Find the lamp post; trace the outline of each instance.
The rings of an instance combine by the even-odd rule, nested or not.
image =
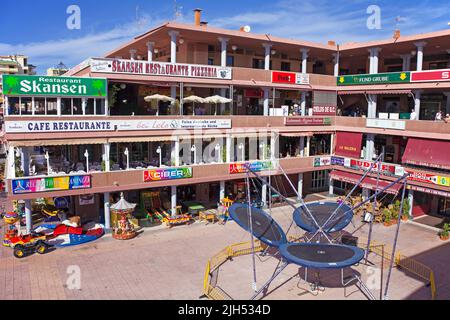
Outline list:
[[[129,151],[127,147],[124,152],[124,154],[126,157],[126,170],[129,170],[130,169],[129,164]]]
[[[242,143],[240,143],[238,147],[239,150],[241,150],[241,157],[242,161],[245,161],[245,153],[244,144]]]
[[[194,156],[194,164],[198,163],[197,162],[197,150],[196,145],[192,145],[191,150],[193,152]]]
[[[266,153],[266,145],[265,143],[261,143],[259,146],[261,151],[262,159],[264,161],[267,159],[265,158],[266,156],[265,151]]]
[[[157,150],[156,151],[157,154],[159,154],[159,167],[163,166],[162,165],[162,151],[161,146],[158,146]]]
[[[84,155],[84,156],[86,159],[86,171],[88,174],[89,170],[89,153],[87,149],[86,148]]]
[[[216,144],[215,149],[216,150],[218,159],[217,160],[218,163],[222,163],[224,161],[222,161],[223,159],[221,153],[221,146],[220,144]]]
[[[50,175],[51,171],[51,169],[49,159],[49,154],[47,150],[45,153],[45,156],[44,156],[46,160],[47,166],[47,175]]]

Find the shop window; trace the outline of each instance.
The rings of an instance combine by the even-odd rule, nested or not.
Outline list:
[[[31,115],[32,113],[32,98],[26,97],[21,97],[20,100],[20,114],[23,115]]]
[[[95,113],[95,99],[87,99],[86,104],[85,114],[88,115],[94,115]]]
[[[290,63],[288,62],[281,62],[281,71],[288,71],[292,70],[290,68]]]
[[[314,171],[312,174],[312,181],[311,190],[314,191],[322,191],[326,189],[329,185],[329,175],[328,170],[323,170],[321,171]]]
[[[34,98],[34,114],[37,115],[45,115],[46,113],[45,107],[46,101],[46,99],[44,98],[43,98],[38,97]]]
[[[226,65],[230,67],[233,67],[234,65],[234,56],[229,56],[229,54],[226,58]]]
[[[429,64],[429,69],[431,70],[442,69],[446,69],[447,67],[447,62],[445,61],[441,62],[434,62]]]
[[[46,98],[46,114],[49,115],[57,115],[57,98]]]
[[[11,115],[19,115],[20,113],[20,107],[19,109],[20,102],[20,98],[16,97],[9,97],[8,100],[9,107],[8,114]]]
[[[72,114],[75,115],[81,115],[83,114],[82,105],[82,99],[80,98],[73,98],[72,101]]]
[[[253,59],[253,68],[258,69],[264,69],[265,65],[265,61],[262,59]]]
[[[64,115],[71,115],[72,113],[72,99],[70,98],[62,98],[61,101],[61,114]]]
[[[402,65],[397,65],[399,66],[390,66],[387,68],[387,72],[400,72],[405,70],[401,70],[404,68],[403,67]]]
[[[94,100],[95,104],[95,114],[98,115],[104,115],[105,113],[105,99],[96,99]]]
[[[212,58],[208,58],[208,65],[214,65],[214,59]]]

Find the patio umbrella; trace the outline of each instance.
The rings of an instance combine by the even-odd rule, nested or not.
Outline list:
[[[208,97],[204,99],[206,103],[211,103],[215,104],[215,115],[217,115],[217,104],[231,103],[232,101],[233,100],[217,95],[213,95],[215,96]]]
[[[172,104],[176,103],[175,102],[175,99],[167,96],[158,94],[153,94],[155,95],[146,96],[144,99],[144,101],[148,102],[155,101],[160,101],[169,102]],[[158,106],[157,113],[156,115],[158,116],[159,114],[159,104]]]
[[[121,198],[116,204],[112,205],[111,206],[111,210],[116,211],[122,212],[125,211],[132,211],[135,209],[136,205],[137,204],[130,203],[124,199],[124,196],[122,192],[121,194]]]
[[[192,95],[183,99],[183,103],[189,102],[193,103],[193,115],[195,115],[195,103],[205,103],[205,99],[204,98],[193,95]]]

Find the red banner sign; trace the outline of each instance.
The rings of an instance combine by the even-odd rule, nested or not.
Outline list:
[[[263,91],[259,89],[245,89],[244,92],[244,96],[248,98],[263,98]]]
[[[296,75],[295,73],[287,72],[278,72],[274,71],[272,74],[272,82],[280,83],[295,84],[296,84]]]
[[[376,162],[361,160],[352,159],[351,158],[350,163],[351,168],[359,170],[361,169],[364,170],[369,170],[373,163],[373,168],[372,172],[375,173],[379,170],[378,167],[378,162]],[[382,174],[395,176],[395,165],[383,164],[382,164],[380,170]]]
[[[360,158],[361,153],[362,137],[362,133],[344,132],[336,132],[336,141],[335,154],[341,156],[355,158]]]
[[[285,119],[285,125],[288,126],[294,126],[323,125],[331,125],[331,119],[329,118],[324,118],[304,117],[288,117],[286,118]]]
[[[445,69],[441,70],[423,71],[416,72],[412,72],[411,75],[411,82],[426,82],[431,81],[429,82],[442,81],[450,81],[450,69]]]
[[[328,115],[336,115],[336,106],[318,105],[314,105],[313,108],[313,115],[323,116]]]

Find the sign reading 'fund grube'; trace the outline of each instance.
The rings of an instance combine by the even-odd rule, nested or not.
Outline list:
[[[107,97],[107,83],[106,79],[94,78],[64,77],[40,76],[16,75],[3,75],[3,94],[8,95],[21,96],[25,95],[50,96],[68,96],[91,97]]]
[[[393,72],[391,73],[368,74],[356,75],[351,75],[341,76],[337,77],[337,85],[366,85],[377,84],[400,83],[410,83],[410,72]]]
[[[228,67],[213,66],[207,65],[200,65],[158,62],[152,62],[136,60],[110,59],[101,59],[93,58],[91,61],[91,72],[104,73],[136,74],[141,75],[165,76],[176,77],[201,78],[232,80],[232,69]]]

